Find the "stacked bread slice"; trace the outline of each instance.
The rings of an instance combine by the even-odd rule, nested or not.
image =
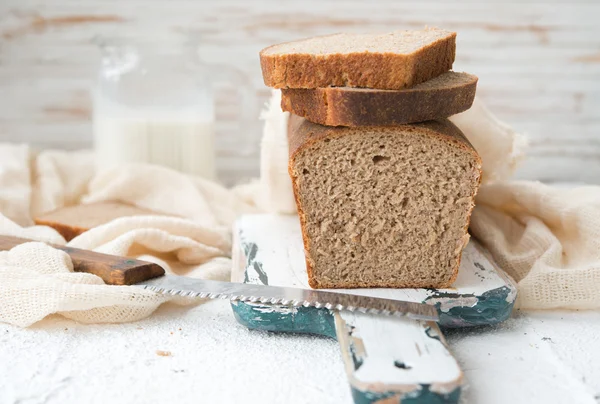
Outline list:
[[[260,52],[264,84],[282,90],[282,110],[291,112],[288,129],[289,151],[289,168],[302,228],[309,283],[314,288],[398,287],[448,287],[457,276],[462,251],[468,240],[468,225],[481,175],[481,161],[477,153],[458,128],[448,121],[446,117],[469,109],[474,99],[477,78],[471,74],[450,72],[455,56],[455,33],[437,29],[427,29],[419,31],[399,31],[382,35],[340,34],[275,45]]]

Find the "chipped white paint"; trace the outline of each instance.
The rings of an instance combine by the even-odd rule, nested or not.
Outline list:
[[[264,268],[277,268],[277,270],[268,270],[269,285],[308,288],[305,260],[299,220],[297,216],[257,215],[248,215],[240,219],[238,226],[243,231],[243,238],[261,246],[257,254]],[[490,290],[508,286],[510,291],[507,303],[512,303],[516,297],[516,286],[512,280],[495,266],[482,251],[475,240],[471,239],[463,253],[458,276],[452,288],[438,289],[436,293],[448,293],[473,296],[462,296],[458,298],[439,297],[429,299],[429,304],[440,302],[442,311],[458,306],[474,306],[478,301],[477,297]],[[425,289],[345,289],[344,292],[417,302],[422,302],[433,295],[433,291]],[[251,267],[248,272],[253,277],[258,277]],[[332,288],[331,292],[341,292]]]
[[[356,357],[362,362],[356,371],[355,365],[350,355],[344,355],[346,370],[351,377],[354,386],[364,390],[384,392],[389,390],[407,392],[419,391],[422,384],[430,384],[432,391],[442,394],[449,394],[462,384],[462,373],[455,359],[447,348],[442,334],[435,324],[407,319],[381,316],[376,317],[357,313],[345,313],[336,314],[336,325],[338,332],[338,338],[343,352],[353,345]],[[339,330],[347,329],[353,327],[352,331],[340,334]]]
[[[246,254],[240,247],[242,244],[242,239],[247,239],[247,235],[241,233],[234,224],[232,240],[233,247],[232,256],[232,271],[231,278],[232,282],[237,282],[242,283],[246,277],[250,283],[260,283],[259,276],[254,267],[247,267]],[[266,305],[250,303],[243,303],[253,306],[255,312],[263,313],[296,314],[298,310],[296,307],[273,305]],[[256,253],[255,260],[262,262],[265,258],[264,251],[259,249]],[[239,302],[236,301],[231,303],[238,306]],[[255,320],[260,320],[260,318],[255,318]]]
[[[506,298],[506,302],[512,302],[516,300],[517,294],[517,284],[514,279],[513,279],[505,272],[499,269],[496,265],[494,261],[491,257],[491,254],[480,245],[476,244],[477,250],[485,257],[486,257],[493,266],[497,271],[497,275],[508,285],[510,285],[510,291]]]
[[[455,307],[474,307],[478,303],[479,299],[473,296],[467,297],[461,297],[450,300],[444,297],[433,298],[428,301],[431,305],[432,304],[440,303],[440,310],[447,313],[451,309]]]
[[[289,314],[293,314],[297,313],[298,309],[296,307],[282,306],[273,305],[269,306],[262,305],[258,304],[246,303],[255,307],[254,311],[262,313],[274,313]]]
[[[172,0],[165,6],[164,2],[143,0],[118,1],[114,0],[3,0],[0,5],[0,140],[31,142],[38,147],[63,147],[71,149],[90,146],[92,140],[89,92],[100,56],[91,39],[98,34],[139,39],[164,48],[180,46],[187,40],[197,41],[203,61],[236,67],[239,76],[253,88],[255,99],[246,101],[244,109],[259,107],[268,98],[269,92],[262,82],[257,53],[263,46],[308,36],[343,31],[349,32],[420,28],[427,24],[458,31],[455,70],[470,72],[479,76],[478,93],[494,113],[531,137],[531,150],[519,177],[547,180],[600,182],[600,123],[597,112],[600,107],[600,25],[597,20],[600,4],[592,1],[548,2],[543,3],[487,1],[417,2],[380,1],[375,8],[371,2],[361,0],[333,1],[222,0],[218,2],[201,2],[190,0]],[[232,88],[221,93],[218,102],[217,148],[220,177],[230,183],[257,173],[261,122],[247,123],[241,132],[235,124],[239,116],[239,104]],[[251,153],[243,154],[238,147],[240,140],[249,138],[257,145]]]

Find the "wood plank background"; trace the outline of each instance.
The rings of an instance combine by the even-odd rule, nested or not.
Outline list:
[[[228,1],[160,0],[1,0],[0,12],[0,141],[29,142],[40,148],[76,148],[91,147],[90,92],[99,62],[99,53],[92,41],[96,35],[133,38],[161,47],[180,46],[187,41],[196,41],[203,61],[235,67],[252,89],[255,99],[242,106],[256,113],[270,93],[263,84],[257,55],[262,46],[313,35],[343,31],[354,32],[417,29],[429,24],[459,32],[455,70],[473,73],[480,77],[478,94],[499,117],[531,137],[529,157],[518,173],[518,177],[544,180],[600,182],[600,54],[600,4],[596,2],[543,3],[471,2],[463,1],[437,2],[293,0]],[[218,147],[220,177],[229,184],[257,173],[261,124],[257,120],[237,131],[234,125],[220,125]],[[219,119],[234,120],[240,115],[234,91],[228,88],[219,98]],[[256,145],[250,153],[244,153],[236,146],[244,140]]]

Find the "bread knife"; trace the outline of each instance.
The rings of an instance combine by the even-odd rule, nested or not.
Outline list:
[[[105,283],[113,285],[131,285],[168,295],[196,298],[225,299],[232,301],[296,307],[311,307],[335,310],[357,311],[362,313],[401,316],[417,320],[438,321],[438,315],[435,307],[427,304],[366,296],[334,291],[330,291],[237,283],[199,279],[174,275],[165,275],[164,269],[157,264],[129,258],[110,255],[58,245],[50,245],[65,252],[71,257],[75,271],[91,273],[101,277]],[[0,235],[0,251],[9,250],[18,245],[32,241],[24,239]]]

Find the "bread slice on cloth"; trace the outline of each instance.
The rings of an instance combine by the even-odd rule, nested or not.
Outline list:
[[[469,238],[467,230],[481,174],[481,161],[477,153],[458,128],[447,120],[435,121],[391,127],[331,127],[315,124],[292,114],[288,127],[289,149],[289,171],[292,181],[302,229],[309,283],[313,288],[416,287],[442,288],[450,286],[457,276],[462,250]]]
[[[432,28],[416,31],[397,31],[385,34],[337,34],[312,38],[270,46],[260,51],[260,59],[264,82],[267,86],[275,88],[316,88],[333,86],[362,87],[377,89],[403,89],[431,79],[451,69],[455,58],[456,33]]]
[[[437,77],[408,89],[400,90],[380,90],[346,87],[332,87],[313,89],[282,89],[281,109],[301,116],[312,122],[330,126],[390,126],[445,118],[470,109],[474,99],[478,77],[466,73],[446,72]]]
[[[36,224],[48,226],[53,228],[57,231],[68,241],[90,229],[107,223],[121,217],[149,215],[161,215],[152,211],[120,202],[114,202],[110,201],[90,204],[83,204],[64,207],[53,211],[42,214],[34,219]]]

